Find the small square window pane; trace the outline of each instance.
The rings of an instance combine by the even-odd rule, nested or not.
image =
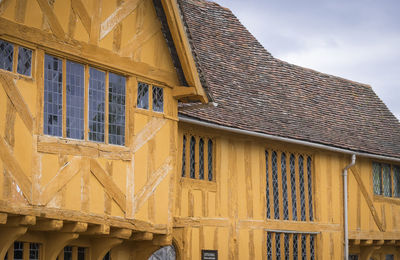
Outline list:
[[[10,43],[2,40],[0,40],[0,69],[11,71],[13,70],[13,59],[14,49],[13,44]]]
[[[161,88],[153,86],[153,92],[152,90],[153,97],[152,95],[153,101],[153,111],[159,112],[163,112],[163,88]]]
[[[149,86],[148,84],[139,82],[138,85],[138,90],[137,103],[137,107],[139,108],[148,109],[149,107]]]
[[[18,53],[18,60],[17,71],[18,73],[24,75],[29,76],[31,75],[32,55],[32,50],[26,48],[20,47],[19,46]]]

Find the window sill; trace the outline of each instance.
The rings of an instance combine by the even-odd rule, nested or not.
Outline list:
[[[99,158],[99,157],[111,159],[123,160],[130,161],[132,157],[132,152],[131,154],[130,148],[123,146],[109,145],[101,143],[97,143],[89,141],[83,141],[50,136],[39,136],[37,142],[37,151],[43,153],[57,154],[68,155],[73,155],[86,156],[92,158]]]
[[[195,189],[211,191],[217,192],[217,185],[215,181],[202,180],[194,179],[186,177],[181,177],[180,181],[181,185],[188,188]]]
[[[28,76],[17,73],[2,69],[0,69],[0,72],[8,75],[13,78],[13,79],[18,80],[22,79],[29,82],[33,82],[34,80],[32,76]]]
[[[144,115],[153,117],[169,119],[171,120],[178,121],[178,118],[176,117],[169,116],[164,113],[166,112],[160,112],[152,111],[147,109],[139,108],[134,108],[134,112],[139,114],[143,114]]]
[[[374,194],[374,202],[380,202],[391,203],[395,204],[400,205],[400,198],[394,197],[387,197],[382,195],[378,195]]]

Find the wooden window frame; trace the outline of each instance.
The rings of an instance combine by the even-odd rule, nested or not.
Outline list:
[[[135,112],[144,112],[145,114],[150,113],[149,115],[165,115],[166,113],[166,104],[165,100],[166,88],[163,84],[151,83],[150,81],[146,80],[137,79],[136,89],[135,98],[136,96],[135,103]],[[148,108],[142,108],[138,107],[137,99],[138,93],[138,87],[140,83],[143,83],[148,85]],[[157,111],[153,110],[153,87],[159,88],[162,89],[163,95],[163,107],[162,111]]]
[[[20,241],[16,240],[18,241],[14,241],[17,242],[23,243],[23,259],[25,260],[29,260],[30,249],[30,245],[33,244],[38,244],[39,246],[39,258],[37,259],[42,260],[43,258],[43,245],[41,242],[27,241]],[[13,242],[7,251],[7,259],[10,260],[14,260],[14,243],[15,242]]]
[[[64,139],[83,143],[88,142],[114,146],[119,147],[124,147],[128,146],[128,142],[129,118],[129,111],[128,107],[130,104],[128,93],[128,89],[130,77],[122,73],[112,71],[72,58],[46,51],[43,52],[43,64],[37,64],[44,67],[44,58],[46,54],[61,60],[62,64],[62,137],[46,135],[51,138]],[[67,61],[69,61],[81,64],[84,68],[84,139],[79,139],[69,138],[66,136],[67,102],[66,87],[67,79],[66,81],[67,74],[66,67]],[[113,73],[125,77],[125,141],[124,145],[109,144],[109,120],[108,122],[109,116],[108,114],[109,110],[109,73]],[[89,140],[89,99],[90,67],[105,73],[105,90],[104,131],[104,142],[98,142]],[[41,134],[45,135],[44,133],[44,109],[43,104],[40,109],[41,117]],[[41,82],[43,87],[41,95],[42,95],[44,101],[44,82]],[[44,79],[44,68],[43,70],[43,81]]]
[[[385,200],[389,202],[393,202],[397,204],[400,204],[400,197],[395,196],[394,175],[395,174],[394,169],[395,167],[399,167],[400,169],[400,165],[393,164],[388,162],[372,161],[371,181],[372,185],[372,193],[374,196],[374,198],[380,201]],[[378,164],[380,165],[380,169],[381,187],[381,193],[383,194],[376,194],[374,190],[374,177],[373,170],[374,164]],[[383,172],[383,168],[384,164],[389,165],[390,170],[390,174],[391,196],[386,196],[385,193],[384,181],[383,176],[384,178]]]

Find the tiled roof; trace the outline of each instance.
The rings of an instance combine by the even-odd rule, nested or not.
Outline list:
[[[210,95],[219,106],[179,111],[182,115],[217,124],[262,133],[296,139],[364,152],[400,158],[400,123],[369,86],[293,65],[275,58],[257,41],[231,12],[215,3],[201,0],[179,0],[181,12],[197,63]]]

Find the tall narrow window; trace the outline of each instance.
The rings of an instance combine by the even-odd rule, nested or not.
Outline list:
[[[80,260],[85,260],[86,252],[86,248],[82,247],[78,247],[77,254],[78,252],[78,256],[77,259]]]
[[[293,260],[297,260],[298,258],[298,248],[299,250],[298,243],[298,234],[293,234],[293,247],[292,245],[293,251]]]
[[[290,179],[291,185],[292,211],[292,216],[293,220],[297,220],[297,206],[296,183],[296,179],[295,160],[295,156],[296,155],[292,154],[290,156]]]
[[[267,248],[267,260],[272,260],[272,233],[269,233],[268,231],[267,236],[266,246]]]
[[[391,197],[392,191],[391,192],[392,187],[391,178],[391,168],[389,164],[383,164],[383,180],[384,196]]]
[[[91,67],[90,70],[89,95],[89,140],[94,141],[100,142],[104,142],[105,116],[105,72],[96,69]]]
[[[183,139],[182,152],[182,177],[185,177],[186,175],[186,135],[183,135]]]
[[[45,54],[44,88],[44,134],[56,136],[62,136],[62,60]]]
[[[300,155],[298,160],[299,172],[299,176],[300,194],[301,220],[304,221],[306,221],[306,210],[305,206],[306,204],[305,197],[305,193],[304,174],[304,160],[302,155]]]
[[[204,142],[203,138],[200,138],[199,145],[199,179],[203,180],[204,178]]]
[[[31,74],[31,70],[32,54],[32,50],[22,47],[18,47],[18,56],[17,73],[27,76],[30,76]]]
[[[278,259],[280,260],[281,258],[281,234],[279,233],[275,233],[275,239],[276,255],[276,259],[278,260]]]
[[[290,234],[286,233],[284,235],[284,249],[285,255],[284,259],[287,260],[291,259],[290,258],[290,250],[289,246],[290,242],[289,235]]]
[[[195,147],[196,141],[194,137],[192,135],[190,142],[190,178],[195,178]]]
[[[84,84],[84,66],[75,62],[67,61],[66,66],[67,77],[66,78],[66,99],[67,105],[66,132],[66,136],[69,138],[84,140],[84,93],[85,89]]]
[[[24,247],[23,242],[14,242],[14,260],[23,260],[24,251]]]
[[[30,246],[29,251],[29,260],[39,260],[39,244],[37,243],[30,243],[29,248]]]
[[[125,77],[113,73],[109,73],[109,144],[124,145],[125,143]]]
[[[210,138],[208,141],[208,180],[211,181],[213,180],[213,142]]]
[[[301,251],[302,260],[307,260],[307,252],[306,239],[306,235],[302,234],[301,237],[301,245],[302,253]]]
[[[140,108],[145,109],[149,109],[149,85],[145,83],[139,82],[138,86],[137,103],[137,107]]]
[[[309,220],[312,221],[313,221],[313,212],[312,195],[312,176],[311,171],[312,163],[311,158],[309,155],[307,158],[307,170],[308,188],[308,193],[309,211]]]
[[[64,260],[72,260],[72,248],[71,246],[68,246],[64,247]]]
[[[267,150],[265,152],[266,171],[266,210],[267,218],[271,218],[270,207],[270,200],[269,191],[270,193],[269,184],[269,154]]]
[[[152,106],[153,111],[159,112],[163,112],[163,88],[153,86],[152,91],[152,97],[153,101]]]
[[[315,259],[315,238],[312,234],[312,236],[310,236],[310,259],[313,260]]]
[[[13,70],[13,65],[14,49],[13,44],[7,42],[2,40],[0,40],[0,69],[11,71]]]
[[[378,163],[373,163],[373,186],[374,194],[381,195],[382,193],[382,187],[381,170],[381,165]]]
[[[289,218],[288,198],[287,185],[286,165],[286,155],[287,154],[283,153],[281,155],[281,166],[282,184],[282,188],[283,206],[283,216],[284,220],[288,220]]]
[[[394,197],[400,198],[400,167],[398,166],[394,166],[393,169],[393,181],[394,193]]]
[[[274,152],[272,152],[271,162],[272,160],[272,181],[273,191],[274,211],[274,217],[275,219],[279,219],[279,186],[278,179],[277,160],[277,154],[274,150]]]

